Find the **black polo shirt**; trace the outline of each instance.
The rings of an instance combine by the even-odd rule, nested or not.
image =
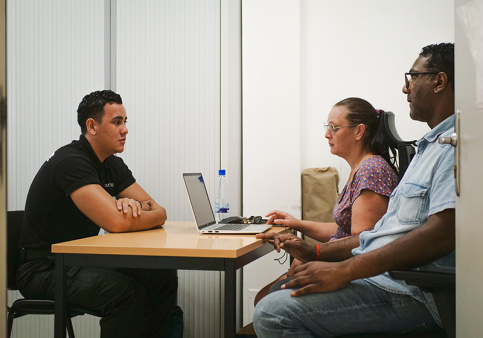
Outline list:
[[[25,214],[19,246],[36,250],[50,250],[51,245],[60,242],[93,236],[99,233],[100,228],[82,213],[72,201],[70,194],[83,186],[91,184],[99,184],[112,196],[116,196],[135,182],[133,175],[121,158],[111,154],[102,164],[86,139],[82,134],[78,141],[73,141],[69,144],[58,149],[42,166],[32,182],[26,201]]]

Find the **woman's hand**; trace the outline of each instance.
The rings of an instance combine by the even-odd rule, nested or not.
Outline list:
[[[270,212],[264,217],[269,217],[268,221],[267,219],[267,224],[279,224],[296,229],[298,224],[300,220],[293,216],[285,212],[277,210],[274,210]]]

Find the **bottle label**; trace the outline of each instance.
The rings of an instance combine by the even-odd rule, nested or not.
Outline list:
[[[228,213],[229,211],[229,203],[225,204],[225,206],[224,207],[220,207],[220,204],[217,202],[215,202],[215,213]]]

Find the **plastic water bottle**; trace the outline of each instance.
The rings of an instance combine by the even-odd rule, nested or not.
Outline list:
[[[229,217],[229,209],[228,188],[226,174],[226,170],[219,170],[219,172],[216,190],[215,199],[215,211],[216,219],[218,222],[228,217]]]

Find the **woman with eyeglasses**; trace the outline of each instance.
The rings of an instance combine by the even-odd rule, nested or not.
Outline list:
[[[322,242],[332,241],[353,235],[372,228],[375,224],[386,212],[390,195],[398,183],[397,170],[391,160],[390,148],[384,137],[381,115],[386,113],[381,110],[377,110],[366,100],[352,97],[342,100],[334,105],[324,126],[326,131],[325,137],[328,141],[331,153],[343,158],[352,168],[347,182],[339,196],[333,212],[334,223],[324,223],[305,220],[301,220],[283,211],[275,210],[267,214],[268,219],[267,223],[282,224]],[[261,290],[255,299],[255,304],[268,293],[271,283]],[[274,282],[292,275],[293,270],[299,263],[296,259],[287,273]]]

